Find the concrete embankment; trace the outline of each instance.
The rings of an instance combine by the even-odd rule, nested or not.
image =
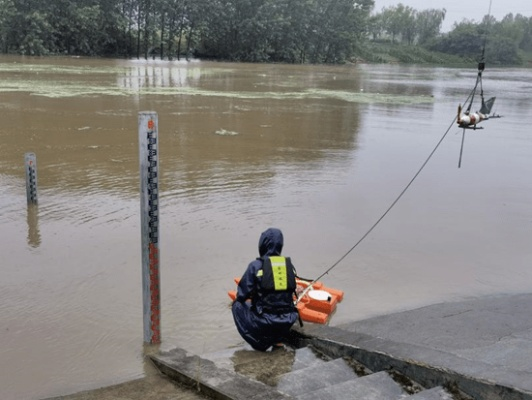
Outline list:
[[[374,368],[392,369],[406,373],[412,379],[422,384],[429,385],[437,384],[456,388],[475,399],[532,399],[532,294],[520,294],[480,298],[458,302],[437,304],[413,310],[350,323],[337,327],[308,326],[303,333],[314,339],[314,343],[339,353],[357,358],[361,362]]]

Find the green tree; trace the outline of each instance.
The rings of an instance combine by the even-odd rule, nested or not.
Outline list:
[[[509,13],[499,22],[494,22],[492,27],[488,27],[488,31],[492,34],[508,38],[516,43],[520,43],[523,39],[524,31],[523,27],[518,18],[514,18],[513,14]]]
[[[269,4],[273,10],[270,14],[272,19],[270,45],[270,57],[273,61],[277,61],[293,63],[302,63],[308,60],[311,49],[311,44],[316,32],[314,18],[316,10],[316,1],[312,0],[295,0],[290,4],[282,0],[272,0]]]
[[[520,15],[519,14],[516,18],[522,27],[523,31],[523,38],[519,44],[519,48],[525,51],[532,51],[532,17],[527,18]]]
[[[400,27],[397,22],[397,18],[394,17],[395,12],[394,7],[387,7],[389,8],[384,8],[380,14],[380,21],[382,25],[382,29],[386,34],[390,36],[392,43],[394,43],[396,38],[400,33]]]
[[[16,14],[16,8],[13,0],[0,0],[0,48],[3,53],[8,53],[10,46],[11,26],[10,21],[12,21]]]
[[[439,35],[446,13],[445,9],[437,10],[439,9],[431,9],[418,12],[416,18],[416,23],[418,39],[418,44],[424,44],[435,38]]]
[[[127,55],[131,54],[130,44],[128,34],[128,29],[130,28],[129,9],[131,1],[127,0],[97,0],[99,12],[98,19],[98,29],[97,42],[98,54],[109,55]]]
[[[381,15],[381,19],[384,31],[390,36],[393,44],[398,39],[410,44],[414,42],[416,31],[416,13],[418,12],[411,7],[405,6],[401,3],[397,4],[399,5],[383,8]]]
[[[385,31],[383,19],[382,14],[378,14],[370,17],[368,23],[368,32],[371,36],[373,40],[375,40],[380,39],[383,34]]]
[[[484,51],[484,56],[487,62],[497,65],[502,65],[519,64],[521,59],[518,53],[518,48],[517,37],[507,36],[500,29],[492,18],[485,18],[481,24],[476,24],[470,21],[464,21],[458,24],[455,24],[454,29],[435,43],[432,48],[438,51],[478,60],[480,60]]]
[[[432,49],[446,53],[457,55],[464,57],[476,58],[480,57],[483,45],[483,38],[478,28],[478,25],[471,21],[462,21],[461,23],[455,24],[454,29],[438,41],[432,45]]]
[[[492,35],[486,43],[486,61],[495,65],[511,65],[520,64],[522,60],[518,52],[518,48],[517,43],[508,37]]]
[[[314,26],[316,32],[312,57],[309,61],[316,63],[332,63],[343,62],[350,58],[352,53],[352,47],[357,37],[357,14],[365,12],[358,7],[358,4],[354,8],[352,1],[340,0],[332,0],[328,5],[318,12],[315,18]]]
[[[67,0],[56,0],[48,5],[46,12],[48,16],[47,20],[50,25],[50,29],[54,39],[53,48],[48,49],[53,52],[63,52],[68,54],[91,55],[99,54],[100,50],[98,46],[99,24],[100,9],[98,5],[86,5]]]

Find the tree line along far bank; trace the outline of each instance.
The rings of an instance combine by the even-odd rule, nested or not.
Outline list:
[[[487,15],[478,23],[467,19],[455,24],[450,32],[442,33],[441,29],[446,13],[445,9],[416,10],[401,3],[375,11],[374,0],[49,0],[0,0],[0,51],[5,54],[42,55],[68,55],[166,59],[195,58],[249,62],[318,63],[375,62],[399,62],[449,64],[478,60],[485,42],[487,59],[491,65],[525,65],[532,56],[532,17],[509,14],[499,21]]]

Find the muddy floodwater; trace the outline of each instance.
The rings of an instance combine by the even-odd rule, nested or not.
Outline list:
[[[285,254],[291,256],[301,276],[315,278],[341,258],[385,212],[418,171],[443,136],[443,141],[410,188],[365,240],[322,279],[325,284],[347,292],[330,325],[435,303],[494,294],[532,291],[532,106],[532,70],[486,68],[483,85],[486,96],[496,95],[495,111],[505,117],[482,122],[485,129],[466,132],[461,169],[457,167],[462,133],[454,124],[458,105],[464,102],[476,82],[476,64],[467,69],[377,65],[317,66],[111,60],[64,58],[0,57],[0,398],[4,400],[40,399],[118,383],[144,376],[142,311],[138,120],[139,111],[157,111],[159,121],[162,349],[181,346],[198,355],[242,343],[233,325],[227,292],[257,252],[259,233],[273,225],[285,233]],[[27,207],[24,156],[29,151],[37,156],[38,207]]]

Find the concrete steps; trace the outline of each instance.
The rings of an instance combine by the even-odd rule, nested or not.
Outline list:
[[[278,391],[289,395],[296,398],[301,398],[298,396],[311,392],[329,389],[330,386],[334,386],[358,378],[352,369],[346,363],[343,359],[340,358],[335,360],[327,362],[323,361],[307,367],[281,375],[278,380],[276,387]]]
[[[413,395],[408,395],[401,385],[394,380],[387,372],[383,371],[359,377],[345,360],[341,358],[334,359],[330,361],[318,357],[310,347],[295,350],[295,358],[294,367],[291,372],[280,375],[277,381],[276,389],[280,392],[299,400],[335,400],[342,399],[365,400],[404,399],[421,400],[452,400],[452,397],[443,388],[439,387],[428,390],[424,390]]]
[[[442,387],[438,386],[438,387],[423,391],[405,398],[404,400],[453,400],[453,396],[452,396],[446,391]]]
[[[301,394],[294,397],[299,400],[313,399],[324,400],[351,399],[360,400],[402,399],[405,393],[401,387],[385,372],[379,372],[367,376],[354,379],[319,390],[312,393]]]
[[[332,359],[310,347],[305,347],[298,349],[287,348],[264,353],[255,351],[245,346],[203,355],[200,357],[187,355],[183,350],[151,357],[157,367],[164,373],[188,385],[198,387],[215,399],[247,399],[348,400],[456,400],[440,386],[426,390],[405,379],[398,379],[396,374],[383,371],[373,373],[353,360],[338,358]],[[186,375],[186,379],[178,378]]]
[[[294,359],[291,371],[294,371],[315,365],[320,365],[327,361],[323,357],[319,358],[316,353],[309,347],[305,347],[295,350]]]

